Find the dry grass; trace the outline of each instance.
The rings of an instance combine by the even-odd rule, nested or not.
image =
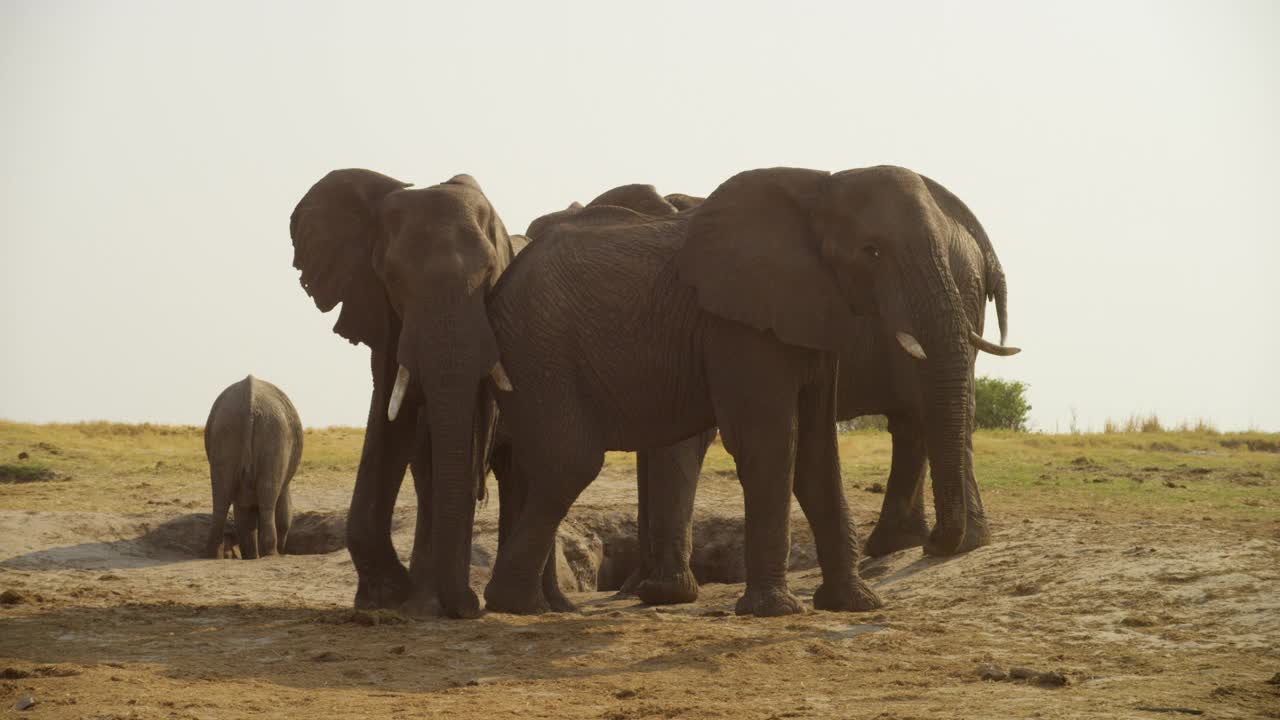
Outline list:
[[[977,474],[987,505],[997,508],[1019,507],[1059,516],[1124,514],[1173,520],[1190,514],[1235,523],[1275,523],[1280,520],[1280,433],[1220,433],[1203,421],[1175,431],[1148,429],[1160,421],[1144,418],[1133,420],[1134,431],[1055,435],[979,430],[974,439]],[[0,498],[0,508],[126,512],[147,511],[160,495],[169,502],[196,509],[208,506],[209,480],[200,427],[94,423],[38,425],[0,421],[0,463],[29,464],[56,475],[57,482],[6,483]],[[294,487],[344,498],[353,486],[364,430],[347,426],[307,430],[304,457]],[[885,483],[891,460],[891,440],[887,432],[859,431],[839,434],[843,476],[851,497],[878,502],[873,485]],[[704,482],[737,482],[733,460],[718,442],[711,447],[704,468]],[[613,451],[606,456],[606,468],[613,473],[633,473],[634,455]]]
[[[1203,418],[1192,420],[1184,420],[1176,425],[1164,425],[1156,414],[1147,415],[1130,415],[1127,419],[1117,420],[1109,418],[1104,422],[1103,432],[1108,434],[1121,433],[1134,433],[1139,432],[1146,433],[1173,432],[1215,435],[1221,434],[1215,424],[1210,420]]]

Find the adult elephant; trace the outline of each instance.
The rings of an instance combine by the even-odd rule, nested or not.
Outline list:
[[[479,602],[468,581],[474,505],[483,492],[487,457],[497,416],[489,384],[506,385],[493,332],[486,317],[486,295],[513,258],[512,240],[475,179],[464,174],[423,190],[370,170],[347,169],[330,172],[306,193],[292,214],[290,229],[302,285],[323,313],[343,303],[334,331],[349,341],[370,347],[373,387],[365,439],[348,518],[348,546],[359,577],[355,605],[364,608],[404,607],[409,613],[472,617],[480,613]],[[391,542],[391,517],[407,465],[412,468],[418,499],[418,518],[410,569],[402,565]]]
[[[524,236],[512,235],[517,253],[557,224],[572,219],[586,208],[614,207],[627,208],[645,216],[662,217],[676,214],[678,210],[670,199],[702,200],[685,195],[661,197],[651,184],[628,184],[608,190],[584,205],[575,201],[563,210],[544,215],[531,222]],[[513,469],[512,438],[504,423],[500,418],[490,458],[499,493],[499,519],[498,544],[500,551],[512,530],[527,496],[527,487],[521,484]],[[638,474],[643,489],[644,478],[650,473],[672,467],[673,461],[687,465],[688,441],[668,447],[642,451],[638,458]],[[549,553],[541,578],[544,599],[549,609],[557,611],[569,611],[574,607],[559,588],[554,553]],[[712,429],[701,446],[703,452],[715,433]],[[642,535],[646,530],[645,518],[641,518]],[[689,491],[689,503],[693,499]],[[680,491],[685,493],[683,484]]]
[[[929,460],[928,431],[931,424],[941,421],[927,403],[928,364],[911,355],[877,318],[856,317],[854,347],[841,352],[835,414],[840,421],[871,414],[887,415],[892,444],[892,460],[881,512],[865,546],[865,554],[874,557],[926,544],[930,534],[924,506],[924,482]],[[651,458],[647,472],[640,463],[640,533],[641,563],[624,585],[623,592],[635,593],[651,605],[693,601],[699,588],[689,565],[693,501],[708,439],[692,438]],[[920,178],[954,228],[947,245],[948,270],[960,296],[966,319],[980,336],[983,330],[987,299],[995,300],[1002,346],[976,341],[978,349],[1000,356],[1014,355],[1019,349],[1002,345],[1007,337],[1007,284],[1003,270],[982,224],[962,201],[935,181]],[[973,377],[975,356],[969,360],[968,422],[961,468],[932,466],[936,483],[961,471],[964,484],[965,524],[963,540],[953,552],[965,552],[990,543],[990,532],[973,470]],[[940,548],[926,546],[926,552],[940,554]]]
[[[922,360],[930,351],[925,392],[940,421],[925,438],[931,455],[952,472],[934,482],[939,521],[928,541],[936,553],[956,552],[964,541],[966,497],[962,468],[967,445],[973,346],[985,344],[964,315],[962,299],[947,267],[953,225],[922,177],[900,168],[880,167],[836,173],[784,168],[750,171],[731,178],[694,211],[657,219],[612,206],[588,209],[537,239],[496,290],[489,311],[516,392],[500,393],[500,403],[514,438],[514,469],[528,487],[528,501],[497,563],[485,596],[490,608],[528,613],[545,609],[537,585],[557,526],[573,501],[599,469],[605,449],[641,449],[668,445],[718,424],[727,449],[735,458],[746,498],[748,579],[737,611],[768,615],[801,610],[785,585],[789,499],[793,487],[814,530],[824,581],[814,597],[818,608],[856,610],[879,606],[879,599],[856,575],[857,551],[840,481],[834,434],[837,352],[856,340],[855,312],[877,314],[903,348]]]
[[[857,317],[857,339],[852,350],[841,353],[836,410],[840,421],[871,414],[888,415],[893,451],[884,503],[877,522],[865,545],[865,553],[873,557],[926,543],[929,531],[922,497],[927,457],[923,429],[929,414],[921,399],[922,364],[906,353],[875,318]],[[709,431],[667,447],[638,452],[637,473],[640,498],[638,528],[641,563],[622,586],[623,593],[638,594],[646,603],[661,604],[693,601],[699,590],[690,566],[694,494],[703,459],[715,431]],[[952,238],[951,275],[965,301],[965,314],[978,333],[982,334],[987,297],[995,299],[1003,339],[1007,335],[1006,284],[1003,270],[981,223],[961,200],[933,180],[922,178],[948,217],[962,229]],[[587,206],[608,202],[659,218],[697,207],[704,199],[682,194],[660,195],[649,185],[631,185],[610,190]],[[965,537],[959,553],[990,543],[990,534],[973,470],[971,440],[965,470],[967,508]],[[576,206],[534,221],[543,231],[574,216]],[[984,346],[1000,356],[1014,354],[1017,348]]]

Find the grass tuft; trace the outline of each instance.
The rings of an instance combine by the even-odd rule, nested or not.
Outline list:
[[[51,481],[58,475],[50,468],[42,464],[36,463],[19,462],[10,464],[0,464],[0,484],[12,484]]]

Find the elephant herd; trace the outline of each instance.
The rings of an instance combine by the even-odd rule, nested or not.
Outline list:
[[[746,588],[735,609],[741,614],[780,615],[803,611],[787,584],[790,500],[794,493],[813,530],[823,580],[812,601],[818,609],[856,611],[879,607],[880,599],[858,576],[859,547],[841,481],[835,421],[867,414],[887,414],[894,452],[882,513],[864,548],[871,556],[920,545],[933,556],[965,552],[990,541],[973,469],[974,366],[977,350],[1007,356],[1006,281],[985,230],[961,200],[933,180],[901,168],[882,166],[833,173],[793,168],[754,169],[729,178],[705,199],[629,184],[536,219],[525,236],[510,235],[475,179],[464,174],[422,190],[368,169],[333,170],[303,195],[289,224],[302,286],[323,313],[342,305],[333,332],[369,348],[373,386],[364,443],[348,518],[348,547],[358,574],[357,608],[399,608],[413,615],[478,616],[483,608],[468,580],[474,510],[491,469],[499,490],[499,547],[483,607],[512,614],[572,610],[555,577],[555,532],[576,498],[598,474],[607,450],[638,451],[640,567],[623,587],[650,603],[691,602],[699,591],[689,564],[693,501],[701,463],[716,430],[736,464],[745,499]],[[256,527],[260,551],[270,553],[288,532],[288,484],[302,446],[296,411],[274,387],[250,377],[218,398],[206,429],[216,516],[234,502],[241,546]],[[414,480],[419,511],[410,565],[401,564],[391,540],[392,512],[407,467]],[[243,444],[215,453],[219,434],[260,439],[273,447],[262,453]],[[1001,344],[982,339],[986,300],[995,301]],[[255,490],[224,479],[250,463],[263,467]],[[932,470],[935,524],[929,531],[923,497],[926,462]],[[223,405],[258,419],[245,431],[220,418]],[[220,557],[222,528],[217,523],[209,539],[209,554]]]

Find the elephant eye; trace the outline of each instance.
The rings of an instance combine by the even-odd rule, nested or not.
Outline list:
[[[877,246],[873,244],[868,244],[863,247],[863,251],[870,256],[877,259],[880,257],[880,252]]]

